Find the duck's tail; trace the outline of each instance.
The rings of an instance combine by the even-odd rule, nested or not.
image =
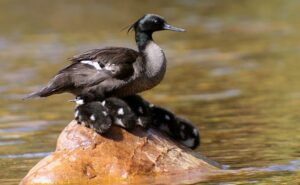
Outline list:
[[[22,100],[26,100],[31,99],[38,98],[42,97],[42,93],[43,95],[42,90],[39,91],[35,92],[34,92],[30,94],[26,95],[22,98]]]

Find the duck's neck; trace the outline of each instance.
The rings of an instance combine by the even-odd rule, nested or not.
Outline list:
[[[136,41],[139,51],[143,54],[144,58],[142,61],[143,64],[141,72],[145,73],[143,75],[147,77],[148,80],[151,80],[151,83],[156,84],[161,80],[164,75],[166,68],[166,59],[164,53],[160,47],[153,41],[152,37],[152,33],[138,32],[136,32]]]
[[[135,38],[138,48],[140,52],[144,51],[146,47],[149,43],[151,41],[153,41],[152,37],[152,33],[150,32],[143,32],[137,31],[135,34]]]

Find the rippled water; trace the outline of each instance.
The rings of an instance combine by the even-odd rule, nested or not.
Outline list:
[[[197,150],[212,159],[232,169],[246,168],[250,170],[234,175],[221,176],[205,184],[300,184],[300,82],[300,53],[300,25],[299,20],[300,2],[296,0],[283,1],[277,0],[269,1],[247,0],[242,1],[224,0],[216,0],[140,1],[67,1],[1,0],[0,5],[0,127],[0,183],[4,185],[17,184],[20,180],[35,163],[54,150],[57,137],[61,130],[72,118],[72,104],[67,102],[71,97],[70,95],[60,95],[45,99],[24,102],[20,100],[23,95],[38,88],[47,82],[57,70],[68,64],[67,57],[92,48],[113,45],[135,47],[132,34],[126,34],[122,29],[146,12],[152,12],[160,14],[167,18],[172,24],[186,28],[187,32],[183,34],[164,32],[155,35],[155,39],[165,50],[169,62],[167,75],[162,83],[154,89],[143,94],[150,101],[168,108],[176,113],[193,121],[201,131],[202,145]]]

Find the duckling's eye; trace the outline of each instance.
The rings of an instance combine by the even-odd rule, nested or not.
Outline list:
[[[158,21],[157,20],[153,20],[154,23],[158,23]]]

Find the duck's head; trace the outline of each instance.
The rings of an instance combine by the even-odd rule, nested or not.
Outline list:
[[[158,15],[152,14],[146,14],[134,23],[128,30],[129,31],[133,29],[136,32],[145,32],[152,33],[156,31],[167,30],[175,31],[177,32],[181,32],[185,31],[184,29],[175,27],[167,23],[164,19],[164,18]]]

